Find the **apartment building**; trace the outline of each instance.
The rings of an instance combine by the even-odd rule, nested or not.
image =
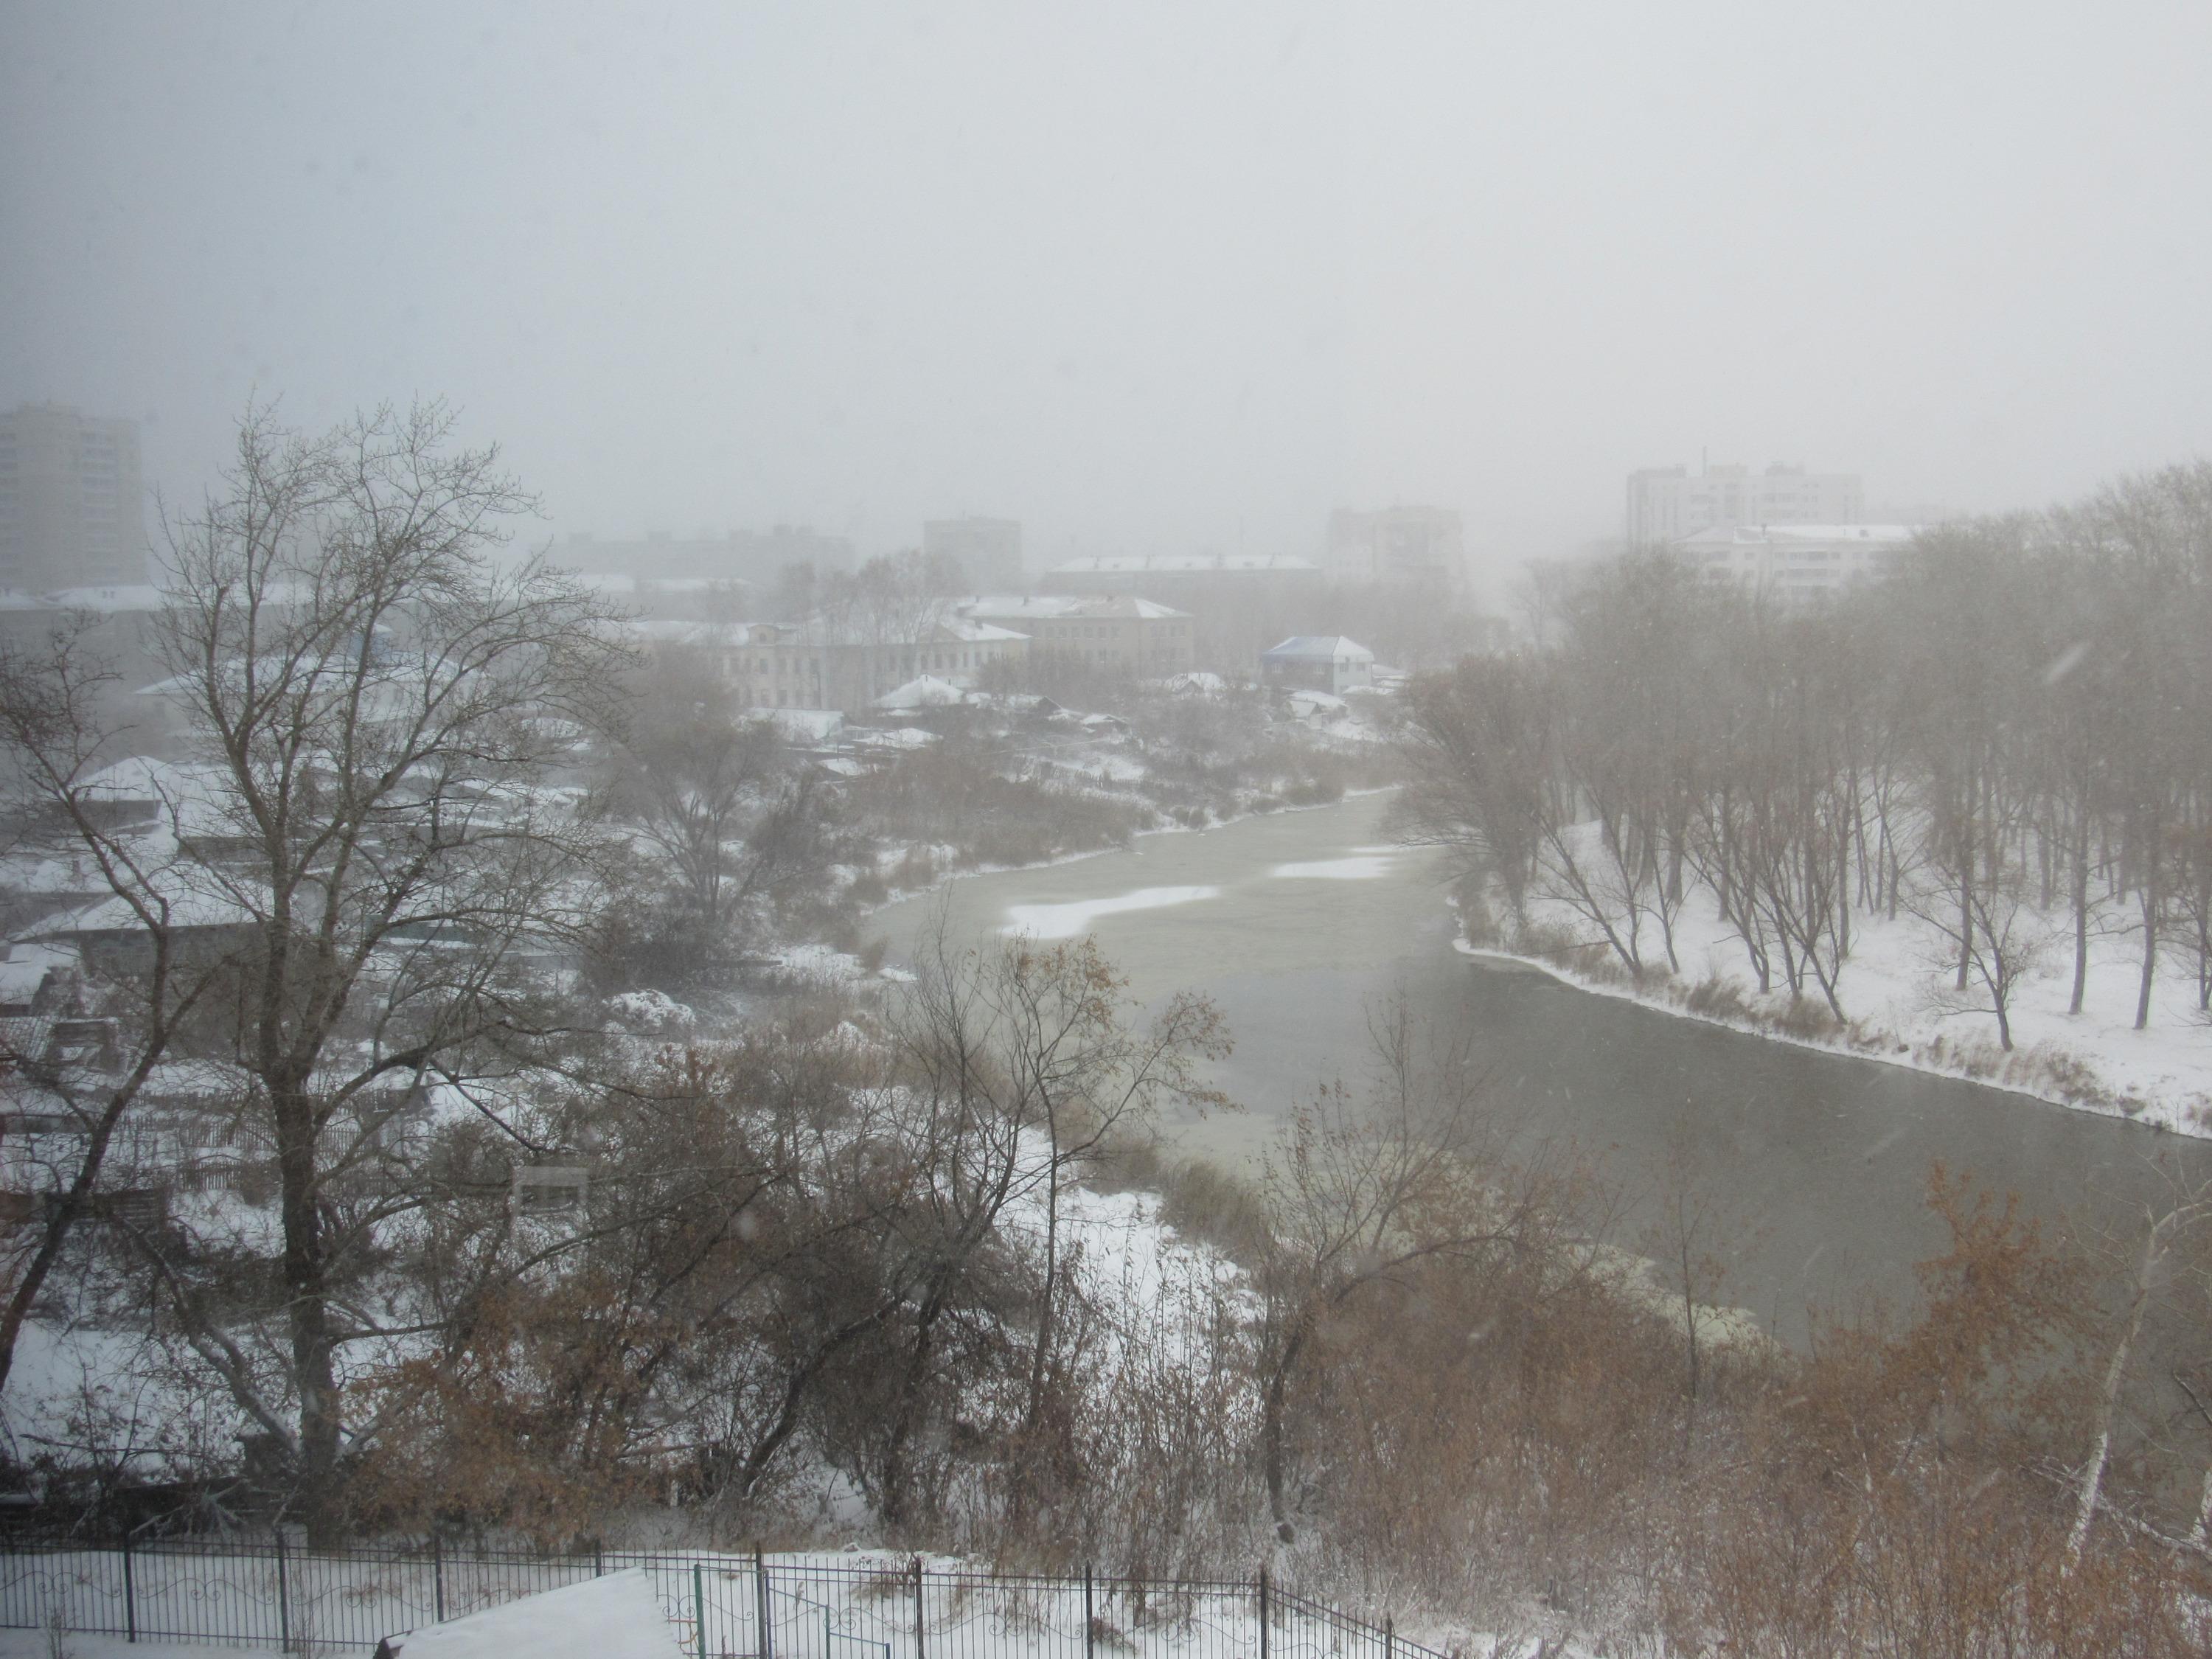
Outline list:
[[[1019,586],[1023,580],[1021,525],[1016,520],[973,516],[924,522],[922,548],[925,555],[957,560],[969,581],[983,592]]]
[[[75,409],[49,404],[22,406],[0,417],[0,587],[33,594],[74,587],[125,586],[145,583],[149,573],[138,425],[135,421],[85,416]]]
[[[1709,581],[1730,583],[1763,592],[1787,601],[1807,599],[1887,575],[1910,547],[1922,526],[1905,524],[1792,525],[1712,526],[1674,542],[1676,553],[1701,570]]]
[[[1340,581],[1413,583],[1454,592],[1465,582],[1466,571],[1463,516],[1457,510],[1428,506],[1397,506],[1372,512],[1337,507],[1330,514],[1328,534],[1328,569]]]
[[[1629,474],[1626,487],[1626,538],[1631,548],[1645,549],[1670,544],[1713,526],[1857,524],[1864,516],[1863,485],[1859,474],[1811,473],[1802,467],[1777,465],[1755,471],[1745,465],[1705,465],[1693,476],[1684,466],[1641,470]]]
[[[963,617],[1026,635],[1031,656],[1048,655],[1066,663],[1144,678],[1158,678],[1189,670],[1194,665],[1193,618],[1187,611],[1132,595],[983,595],[955,602],[953,610]]]

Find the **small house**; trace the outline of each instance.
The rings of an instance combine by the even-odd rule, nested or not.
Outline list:
[[[1339,696],[1350,689],[1370,686],[1373,684],[1374,653],[1346,636],[1293,636],[1261,654],[1262,681],[1272,689],[1315,690]]]

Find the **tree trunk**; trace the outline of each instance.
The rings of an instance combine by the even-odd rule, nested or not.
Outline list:
[[[2083,1009],[2087,965],[2090,817],[2085,807],[2077,825],[2072,849],[2071,900],[2075,928],[2075,962],[2069,1012],[2078,1016]]]
[[[315,1102],[297,1085],[271,1094],[280,1178],[284,1278],[295,1387],[299,1416],[297,1501],[312,1543],[333,1542],[337,1525],[336,1496],[342,1413],[337,1386],[329,1304],[329,1242],[322,1213]]]
[[[2130,1350],[2141,1329],[2148,1306],[2154,1270],[2164,1249],[2166,1231],[2174,1217],[2171,1215],[2152,1222],[2146,1233],[2126,1322],[2112,1352],[2099,1394],[2091,1455],[2081,1478],[2075,1518],[2066,1544],[2066,1559],[2069,1567],[2077,1561],[2088,1535],[2108,1460],[2113,1420]]]

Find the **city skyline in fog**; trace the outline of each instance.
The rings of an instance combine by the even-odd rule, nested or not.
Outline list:
[[[2212,227],[2193,214],[2212,121],[2195,87],[2212,19],[2197,7],[1865,9],[1822,18],[1754,9],[1556,8],[1508,19],[1416,8],[1143,8],[1093,19],[1004,6],[768,10],[520,9],[346,10],[15,9],[0,25],[0,292],[14,325],[0,356],[0,407],[51,399],[145,422],[145,474],[176,502],[194,498],[250,395],[313,427],[379,401],[445,395],[544,499],[551,538],[810,525],[875,552],[915,543],[923,519],[978,512],[1021,519],[1033,563],[1091,551],[1316,550],[1330,507],[1429,501],[1460,508],[1486,587],[1522,559],[1620,533],[1623,477],[1639,466],[1781,461],[1863,475],[1867,501],[2030,507],[2204,451],[2212,383],[2198,298],[2212,270]]]

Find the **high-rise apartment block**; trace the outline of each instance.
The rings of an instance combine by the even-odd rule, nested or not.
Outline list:
[[[968,517],[956,520],[930,520],[924,524],[922,548],[926,555],[951,557],[960,562],[971,588],[982,592],[1018,588],[1023,584],[1021,523],[1016,520],[980,517]]]
[[[1328,526],[1328,566],[1331,575],[1343,580],[1423,583],[1456,590],[1466,576],[1462,514],[1455,509],[1423,506],[1399,506],[1370,512],[1339,508],[1331,512]]]
[[[1693,476],[1684,466],[1641,470],[1629,474],[1626,489],[1626,537],[1631,547],[1641,549],[1666,545],[1711,527],[1785,524],[1849,525],[1861,521],[1864,512],[1863,481],[1858,474],[1810,473],[1803,468],[1774,465],[1757,472],[1744,465],[1705,465]]]
[[[63,405],[25,405],[0,417],[0,588],[37,593],[61,589],[138,585],[147,580],[147,551],[138,426],[131,420],[91,418]]]

